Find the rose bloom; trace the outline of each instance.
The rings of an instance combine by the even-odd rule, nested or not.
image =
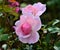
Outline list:
[[[30,14],[25,14],[20,16],[20,20],[16,21],[14,28],[17,35],[19,39],[22,43],[26,43],[31,44],[36,43],[39,39],[39,35],[37,31],[40,29],[42,24],[41,25],[41,21],[39,17],[36,17]]]
[[[23,14],[30,13],[34,15],[34,16],[38,16],[42,15],[45,11],[46,9],[46,5],[39,2],[37,3],[36,3],[32,5],[30,4],[28,5],[24,8],[22,8],[22,12]]]
[[[18,2],[15,0],[9,0],[7,1],[11,4],[8,6],[13,7],[19,6],[19,2]]]
[[[12,2],[10,5],[11,7],[15,7],[19,6],[19,2],[15,1],[17,2]]]

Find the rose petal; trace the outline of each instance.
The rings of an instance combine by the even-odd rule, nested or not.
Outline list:
[[[41,28],[42,24],[40,18],[38,17],[33,18],[35,19],[35,22],[33,30],[36,31],[37,31]]]
[[[34,21],[34,16],[32,14],[28,13],[28,14],[21,15],[20,18],[20,22],[23,23],[27,22],[31,24],[32,23],[34,23],[31,21]]]
[[[22,15],[21,14],[20,19],[21,24],[25,22],[26,22],[27,15],[26,17],[26,15]]]
[[[31,44],[36,43],[39,39],[39,35],[36,31],[35,33],[31,33],[33,34],[28,38],[20,38],[19,36],[19,40],[23,43],[27,43]]]
[[[17,35],[18,36],[22,38],[26,38],[30,36],[31,36],[31,34],[25,35],[23,35],[23,33],[20,28],[21,27],[16,27],[15,31]]]
[[[33,15],[38,17],[44,13],[46,9],[46,4],[43,4],[39,2],[37,3],[33,4],[35,5],[30,5],[30,4],[24,8],[22,8],[22,13],[25,14],[29,14],[27,13],[33,14]]]
[[[32,4],[31,6],[30,4],[24,8],[21,9],[23,14],[29,14],[27,13],[33,14],[31,12],[32,10],[28,8],[32,8]]]
[[[37,31],[40,29],[42,24],[41,25],[41,21],[40,18],[32,15],[33,16],[29,15],[28,15],[26,19],[28,23],[30,23],[32,27],[32,30]]]
[[[37,3],[36,3],[33,5],[38,11],[36,15],[36,16],[40,16],[41,15],[45,12],[46,8],[46,4],[43,4],[39,2]]]
[[[19,20],[15,22],[15,25],[18,26],[20,25],[20,20]]]

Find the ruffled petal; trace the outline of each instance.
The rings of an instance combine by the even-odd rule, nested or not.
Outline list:
[[[27,14],[23,14],[25,15],[20,16],[20,22],[22,23],[29,22],[27,23],[31,24],[31,27],[33,23],[34,25],[34,20],[35,20],[33,15],[29,13]]]
[[[36,2],[33,6],[39,11],[36,13],[36,16],[40,16],[45,12],[46,8],[46,4],[43,4],[39,2],[37,4]]]
[[[31,36],[28,38],[20,38],[19,36],[19,40],[23,43],[33,44],[37,42],[38,42],[39,38],[39,34],[37,32],[33,32]]]
[[[41,19],[39,17],[35,17],[34,20],[35,20],[34,23],[33,30],[35,31],[39,31],[37,30],[41,29],[42,23],[41,24]]]
[[[20,28],[21,27],[16,27],[15,31],[17,35],[18,36],[22,38],[26,38],[31,36],[31,34],[25,35],[23,35],[23,33]]]
[[[31,11],[32,5],[29,4],[29,5],[24,8],[20,9],[22,10],[22,14],[30,14],[28,13],[33,14],[31,13],[32,9]]]
[[[21,42],[24,43],[28,43],[28,39],[26,38],[24,38],[18,37]]]
[[[22,15],[21,14],[20,19],[21,24],[25,22],[26,22],[27,15],[26,17],[26,15]]]
[[[20,20],[19,20],[15,22],[15,25],[18,26],[20,25]]]
[[[31,24],[32,28],[32,30],[37,31],[40,29],[42,24],[41,25],[41,21],[39,17],[33,16],[29,16],[31,17],[27,17],[27,22]]]
[[[28,39],[28,43],[31,44],[38,42],[39,38],[39,36],[38,32],[32,32],[32,34],[30,38]]]

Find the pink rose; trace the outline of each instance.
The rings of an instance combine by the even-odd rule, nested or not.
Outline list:
[[[10,5],[15,6],[19,6],[19,2],[15,1],[17,2],[14,2]]]
[[[39,39],[39,35],[37,31],[40,29],[42,24],[41,23],[41,19],[40,21],[39,17],[36,17],[30,14],[25,14],[20,16],[20,20],[16,21],[14,28],[15,28],[15,31],[19,39],[22,43],[26,43],[31,44],[36,43]]]
[[[19,2],[15,1],[17,2],[12,2],[10,5],[10,7],[15,7],[19,6]]]
[[[46,5],[39,2],[32,5],[29,5],[24,8],[22,8],[22,12],[23,14],[30,13],[34,15],[34,16],[38,16],[42,15],[45,11],[46,9]]]
[[[18,11],[19,13],[20,7],[16,7],[15,10],[18,14]]]

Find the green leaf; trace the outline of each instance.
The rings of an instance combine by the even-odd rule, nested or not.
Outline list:
[[[55,5],[55,1],[52,0],[47,2],[47,6],[50,6],[51,7]]]
[[[0,37],[0,41],[4,41],[8,40],[8,34],[1,34]]]
[[[56,19],[54,20],[52,25],[54,25],[60,22],[60,20]]]
[[[60,41],[59,41],[54,44],[54,45],[58,47],[60,47]]]
[[[0,5],[0,12],[4,11],[2,9],[2,5]]]
[[[47,34],[45,38],[47,43],[51,42],[50,41],[51,34]]]
[[[28,5],[26,3],[22,3],[21,6],[22,8]]]
[[[12,20],[17,20],[19,15],[18,13],[14,12],[11,14],[15,16],[16,17]]]
[[[4,29],[2,29],[4,28],[0,29],[0,34],[3,34],[4,33]]]
[[[0,0],[0,3],[4,2],[2,1],[4,0]]]
[[[60,50],[60,41],[56,42],[54,45],[54,49],[56,50]]]
[[[54,46],[54,49],[56,50],[60,50],[60,47]]]
[[[49,27],[48,30],[50,33],[55,33],[60,31],[60,28],[56,27]]]
[[[18,15],[18,13],[14,12],[12,12],[12,16],[13,15],[17,17]]]
[[[0,13],[0,16],[4,15],[2,14],[4,13]]]
[[[11,12],[13,9],[8,6],[9,5],[4,5],[3,10],[6,12]]]

